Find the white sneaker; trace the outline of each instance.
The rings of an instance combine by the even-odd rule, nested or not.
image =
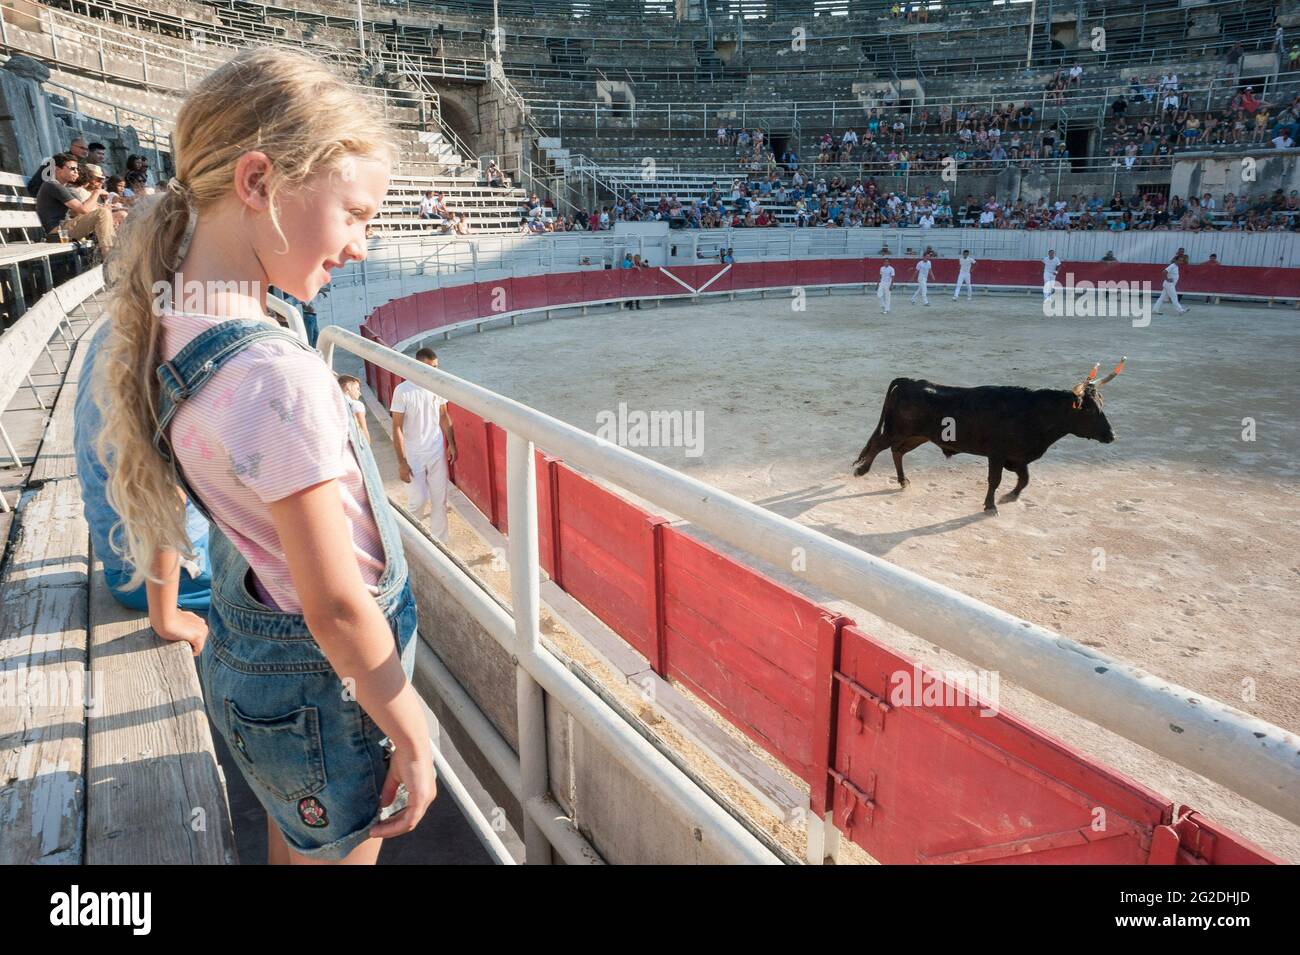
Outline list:
[[[1178,310],[1178,314],[1184,314],[1186,313],[1190,310],[1186,308],[1181,308]]]

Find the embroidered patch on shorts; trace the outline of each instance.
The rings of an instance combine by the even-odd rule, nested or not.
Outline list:
[[[298,804],[298,810],[300,817],[307,826],[317,828],[326,827],[328,823],[326,810],[322,803],[314,797],[310,796],[300,800]]]

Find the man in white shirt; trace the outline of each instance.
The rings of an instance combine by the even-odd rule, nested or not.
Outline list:
[[[408,508],[421,520],[426,505],[431,506],[430,531],[437,540],[447,542],[449,531],[447,511],[449,486],[448,465],[456,460],[456,447],[453,426],[444,400],[414,382],[404,380],[394,391],[391,405],[394,447],[398,462],[400,479],[411,486],[407,490]],[[439,367],[436,352],[423,347],[416,354],[416,359],[433,368]]]
[[[931,270],[931,264],[927,254],[923,254],[922,258],[916,264],[917,286],[910,301],[915,304],[919,295],[924,306],[928,306],[928,277]]]
[[[933,213],[927,208],[920,217],[918,224],[920,228],[925,229],[933,228],[935,224],[935,219]]]
[[[887,258],[880,269],[880,279],[877,294],[881,304],[883,314],[890,314],[891,290],[895,269]]]
[[[1175,257],[1165,268],[1165,278],[1163,282],[1161,294],[1158,299],[1154,308],[1155,314],[1162,314],[1162,305],[1169,300],[1175,307],[1178,314],[1185,314],[1188,310],[1179,303],[1176,286],[1179,278],[1179,270]]]
[[[434,191],[428,190],[420,202],[419,207],[419,215],[421,219],[431,219],[435,217],[435,206]]]
[[[963,250],[958,261],[959,267],[959,274],[954,292],[953,299],[957,301],[964,285],[967,292],[968,302],[972,297],[972,269],[976,262],[970,255],[969,250]]]
[[[1042,260],[1043,266],[1043,285],[1044,303],[1050,301],[1056,286],[1056,276],[1062,262],[1056,255],[1054,250],[1049,249],[1046,257]]]

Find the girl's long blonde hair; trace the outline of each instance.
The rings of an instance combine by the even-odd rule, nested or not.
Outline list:
[[[265,152],[273,168],[266,182],[272,219],[278,229],[275,198],[282,188],[300,186],[313,176],[334,170],[346,157],[397,152],[392,131],[361,95],[312,58],[278,48],[255,48],[242,51],[206,77],[184,100],[171,138],[177,182],[135,205],[108,259],[110,332],[93,386],[104,424],[96,449],[109,474],[106,499],[119,516],[124,548],[117,551],[133,568],[128,587],[135,588],[151,577],[152,558],[160,548],[192,555],[176,473],[155,448],[152,441],[158,418],[158,383],[155,371],[161,359],[160,300],[158,288],[171,287],[191,205],[199,215],[233,190],[236,161],[249,150]]]

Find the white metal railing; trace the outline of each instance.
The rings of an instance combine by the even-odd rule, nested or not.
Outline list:
[[[750,127],[768,120],[777,126],[798,120],[810,128],[860,126],[873,109],[887,117],[899,111],[898,107],[870,101],[867,96],[837,99],[735,100],[639,101],[628,115],[595,98],[567,99],[533,94],[525,97],[529,110],[561,132],[566,121],[571,126],[580,123],[582,128],[605,126],[614,131],[640,124],[662,127],[671,132],[711,134],[710,126]],[[1035,108],[1035,125],[1056,109],[1093,115],[1105,110],[1120,92],[1128,99],[1134,95],[1128,82],[1115,82],[1102,85],[1067,89],[1059,102],[1039,84],[1021,88],[1011,86],[991,92],[929,95],[907,108],[912,117],[927,109],[936,127],[940,108],[977,108],[986,115],[1010,102],[1018,107],[1027,104]],[[1176,91],[1181,105],[1198,112],[1210,110],[1217,99],[1225,99],[1244,82],[1235,75],[1189,85],[1182,82]],[[1267,99],[1273,89],[1297,78],[1295,72],[1251,79],[1261,99]],[[1155,77],[1149,89],[1156,94],[1149,105],[1158,108],[1164,96]]]
[[[673,806],[700,832],[704,842],[725,861],[776,864],[783,861],[599,698],[541,641],[535,461],[532,442],[514,428],[507,435],[507,487],[510,527],[517,529],[509,537],[513,615],[492,598],[444,553],[404,518],[400,522],[405,546],[414,550],[413,566],[431,574],[516,661],[519,750],[517,758],[486,719],[471,718],[463,724],[517,796],[525,812],[524,839],[528,862],[548,861],[552,846],[570,861],[599,862],[599,856],[560,811],[549,789],[544,694],[551,695],[617,759],[646,785],[649,792]],[[443,395],[443,382],[425,380],[407,365],[430,368],[334,326],[323,331],[317,344],[332,367],[335,347],[393,369]],[[432,654],[423,654],[419,672],[442,690],[453,689],[453,701],[461,713],[477,714],[471,700],[454,691],[454,681]],[[491,399],[506,400],[454,379]]]
[[[979,666],[997,672],[1033,693],[1216,782],[1295,823],[1300,823],[1300,736],[986,604],[505,397],[334,326],[321,333],[321,349],[330,363],[336,346],[410,380],[504,429],[507,435],[507,481],[513,620],[509,628],[501,618],[488,629],[518,659],[524,801],[545,796],[545,749],[528,754],[529,748],[545,745],[544,727],[534,724],[525,736],[523,723],[539,719],[540,702],[530,681],[543,685],[580,718],[593,720],[588,729],[633,743],[633,753],[611,744],[613,756],[639,772],[656,771],[644,750],[592,706],[569,671],[540,643],[535,447],[560,458],[694,524],[753,557],[788,569],[792,552],[805,555],[802,580]],[[657,776],[676,804],[700,812],[738,840],[728,847],[741,855],[754,837],[735,833],[736,823],[704,796]],[[831,821],[809,820],[809,846],[822,845]],[[535,832],[527,838],[529,850],[545,841]]]

